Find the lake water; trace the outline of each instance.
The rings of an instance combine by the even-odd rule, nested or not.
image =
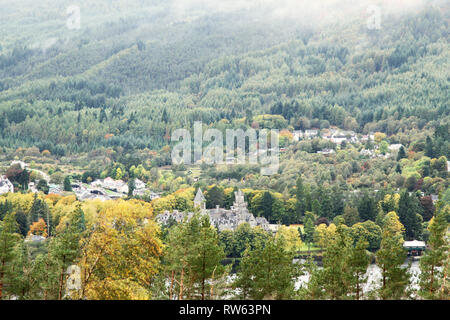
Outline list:
[[[381,282],[382,278],[381,269],[375,264],[371,264],[368,268],[366,274],[367,280],[366,284],[362,287],[363,295],[370,291],[377,289],[381,286]],[[411,274],[411,280],[410,289],[417,289],[419,288],[418,284],[420,272],[419,261],[412,261],[409,271]],[[297,279],[296,284],[296,289],[300,288],[301,285],[305,285],[309,280],[310,276],[309,274],[305,274]],[[403,267],[407,268],[409,263],[408,262],[403,265]]]

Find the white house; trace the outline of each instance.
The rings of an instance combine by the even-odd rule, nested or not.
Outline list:
[[[306,137],[304,138],[311,138],[318,135],[319,133],[319,131],[315,129],[311,129],[309,130],[305,130],[304,136]]]
[[[28,167],[28,163],[27,165],[26,163],[22,161],[15,160],[13,161],[12,161],[10,166],[17,165],[17,164],[20,165],[21,169],[24,169]]]
[[[300,130],[297,130],[293,131],[293,139],[294,141],[298,141],[303,138],[303,132]]]
[[[135,189],[138,190],[145,189],[146,186],[144,182],[139,179],[136,178],[135,181]]]
[[[360,152],[361,155],[364,156],[374,157],[375,155],[375,154],[372,150],[366,149],[362,149]]]
[[[11,193],[15,192],[14,191],[14,187],[13,185],[6,176],[0,176],[0,194]]]
[[[387,148],[391,151],[396,151],[400,150],[400,148],[404,145],[400,144],[393,144],[391,145]]]
[[[319,154],[327,155],[334,154],[335,152],[335,150],[333,149],[323,149],[323,150],[316,152]]]
[[[115,180],[110,177],[108,177],[102,180],[96,180],[90,184],[93,187],[99,187],[121,193],[127,194],[128,192],[128,185],[122,180]],[[142,181],[139,181],[138,184],[143,183]]]

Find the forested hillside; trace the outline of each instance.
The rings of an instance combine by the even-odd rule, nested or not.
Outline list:
[[[197,14],[192,10],[189,16],[177,16],[173,8],[160,1],[132,2],[121,15],[120,5],[108,6],[102,1],[97,1],[90,10],[82,10],[83,18],[80,30],[65,30],[64,21],[65,4],[54,5],[44,1],[36,24],[40,39],[36,41],[36,33],[27,27],[12,41],[15,30],[12,26],[29,17],[25,13],[19,18],[5,11],[4,27],[12,33],[1,39],[0,84],[1,144],[4,150],[35,146],[59,156],[95,150],[101,147],[111,148],[122,147],[126,153],[138,149],[158,150],[168,143],[169,133],[180,126],[190,126],[195,119],[211,126],[241,118],[269,113],[282,115],[285,120],[280,127],[299,129],[333,125],[359,132],[382,131],[389,135],[409,129],[431,129],[449,121],[449,93],[448,6],[437,3],[410,14],[386,16],[381,30],[368,30],[361,18],[338,25],[317,25],[274,18],[261,19],[268,8]]]
[[[125,299],[269,299],[348,300],[449,299],[450,145],[450,91],[449,2],[444,0],[319,0],[88,0],[75,2],[71,0],[0,0],[0,300]],[[272,129],[270,144],[246,140],[236,148],[258,158],[260,163],[234,163],[234,152],[226,149],[226,138],[213,152],[226,151],[222,161],[208,164],[206,152],[192,163],[174,163],[175,130],[183,128],[193,133],[196,122],[202,122],[202,129],[215,128],[222,134],[228,129],[255,129],[260,138],[262,129]],[[265,148],[279,156],[274,172],[263,174]],[[71,19],[80,10],[79,28]],[[204,137],[201,148],[210,143]]]

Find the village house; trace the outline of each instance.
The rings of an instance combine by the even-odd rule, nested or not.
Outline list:
[[[403,145],[401,144],[392,144],[387,148],[391,151],[399,151],[400,149]]]
[[[49,184],[49,194],[52,194],[63,195],[64,193],[61,187],[61,186],[54,184]]]
[[[15,192],[14,191],[14,186],[6,176],[0,176],[0,194],[11,193]]]
[[[434,194],[431,194],[431,198],[433,203],[434,206],[439,199],[438,195]]]
[[[353,131],[346,131],[334,128],[329,128],[331,129],[324,130],[324,134],[322,135],[323,139],[327,140],[339,145],[343,143],[344,142],[349,142],[354,143],[358,142],[357,134]]]
[[[365,156],[371,157],[372,158],[376,157],[376,155],[374,151],[369,149],[363,149],[360,151],[360,155]]]
[[[31,234],[29,235],[25,238],[24,242],[42,242],[46,240],[46,238],[45,237],[40,235],[35,235]]]
[[[315,129],[307,129],[309,130],[305,130],[304,135],[304,136],[306,139],[310,139],[316,136],[318,136],[319,132],[319,130]]]
[[[319,154],[328,155],[334,154],[336,153],[334,149],[329,149],[328,148],[324,149],[316,152]]]
[[[129,189],[127,183],[126,183],[122,180],[115,180],[110,177],[108,177],[102,180],[96,180],[90,184],[93,187],[99,187],[123,194],[128,194]]]
[[[293,133],[293,139],[294,141],[298,141],[302,139],[303,137],[303,132],[300,130],[294,130]]]
[[[24,169],[28,167],[28,163],[27,165],[26,163],[22,161],[15,160],[11,162],[10,166],[19,165],[21,169]]]

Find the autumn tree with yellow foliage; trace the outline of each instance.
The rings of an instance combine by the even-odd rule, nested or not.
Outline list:
[[[150,290],[153,279],[159,271],[159,262],[162,252],[162,243],[159,238],[160,228],[153,219],[152,207],[147,203],[135,200],[119,200],[115,201],[106,201],[99,211],[97,217],[88,230],[85,238],[81,240],[81,257],[78,265],[81,267],[82,279],[82,287],[77,298],[83,298],[99,300],[110,300],[147,299],[151,298]]]

